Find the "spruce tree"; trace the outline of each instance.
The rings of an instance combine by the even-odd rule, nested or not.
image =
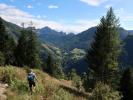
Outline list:
[[[29,40],[28,38],[27,49],[27,57],[28,55],[26,62],[28,65],[29,66],[32,68],[37,67],[35,68],[40,67],[41,62],[40,57],[40,45],[38,40],[37,37],[36,33],[32,30],[32,28],[28,30],[28,36]]]
[[[97,27],[97,29],[95,33],[94,39],[91,45],[91,47],[88,51],[86,56],[88,64],[89,64],[89,72],[90,70],[92,74],[93,72],[93,79],[96,81],[101,81],[105,83],[111,83],[114,73],[117,71],[118,67],[118,58],[121,50],[120,48],[121,46],[119,36],[118,27],[119,29],[119,24],[118,20],[114,14],[113,10],[114,9],[110,8],[107,13],[106,16],[101,18],[100,23]]]
[[[6,29],[3,22],[2,18],[0,18],[0,50],[3,54],[5,59],[5,64],[14,64],[14,51],[16,43],[15,43],[14,39],[10,36],[6,30]]]
[[[121,77],[120,89],[123,95],[123,99],[121,100],[132,100],[133,98],[133,72],[131,68],[127,68],[124,72],[122,78]]]
[[[53,59],[51,55],[52,54],[48,54],[48,56],[46,60],[46,64],[45,69],[47,73],[52,74],[52,69],[53,63]]]
[[[20,38],[19,38],[17,47],[15,55],[16,55],[17,65],[22,67],[24,66],[28,66],[32,68],[39,68],[40,66],[41,61],[40,58],[40,54],[39,43],[37,39],[36,33],[34,32],[33,32],[32,28],[26,30],[24,29],[22,30]]]
[[[21,32],[21,34],[18,41],[18,44],[15,51],[16,62],[17,66],[22,67],[26,65],[27,65],[26,62],[28,54],[27,56],[27,50],[28,38],[28,34],[27,30],[23,29]]]

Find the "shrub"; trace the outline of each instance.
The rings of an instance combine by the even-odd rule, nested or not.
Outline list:
[[[78,76],[75,69],[73,69],[68,73],[68,77],[71,81],[72,79],[72,85],[74,86],[79,90],[81,90],[82,87],[83,89],[82,85],[82,81],[80,76]]]
[[[44,86],[41,84],[37,84],[35,88],[35,90],[34,94],[43,94],[44,92]]]
[[[74,100],[74,96],[63,89],[62,88],[58,88],[57,90],[53,95],[51,99],[54,100]]]
[[[11,82],[11,89],[17,91],[18,94],[24,94],[28,92],[28,83],[25,81],[19,80],[15,80]]]
[[[0,54],[0,66],[4,65],[5,63],[5,58],[3,53],[1,51]]]
[[[92,92],[92,94],[89,99],[92,100],[121,100],[121,96],[122,97],[118,91],[114,90],[109,86],[105,84],[99,82],[99,84],[98,82]]]
[[[13,68],[14,67],[4,67],[6,68],[2,68],[4,69],[2,70],[0,79],[1,81],[10,85],[13,80],[14,80],[16,75],[15,76],[15,72]]]

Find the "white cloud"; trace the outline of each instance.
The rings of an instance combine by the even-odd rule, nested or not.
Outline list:
[[[94,19],[96,20],[92,20],[88,19],[84,20],[80,19],[82,20],[77,20],[73,23],[75,24],[67,24],[63,26],[61,27],[64,27],[65,26],[64,31],[71,32],[73,32],[78,33],[88,29],[89,28],[97,25],[99,21],[100,20]]]
[[[32,7],[33,9],[33,6],[29,4],[28,6],[27,4],[27,8],[31,9]]]
[[[48,8],[51,9],[55,9],[60,8],[56,5],[49,5]]]
[[[103,3],[109,0],[80,0],[80,1],[88,4],[89,5],[94,6],[98,6]]]
[[[35,16],[31,15],[28,13],[18,9],[14,6],[10,6],[2,3],[0,5],[0,15],[2,16],[3,15],[7,16],[20,17],[28,17],[26,18],[30,17],[28,18],[33,17]]]
[[[5,5],[7,4],[1,4],[0,2],[0,16],[6,20],[10,22],[14,23],[20,26],[22,24],[20,23],[25,23],[25,27],[28,27],[31,21],[33,22],[33,26],[35,26],[37,28],[41,28],[47,26],[51,27],[53,29],[60,31],[69,32],[73,32],[78,33],[87,29],[90,27],[95,26],[98,22],[98,20],[81,20],[73,21],[73,23],[66,23],[58,22],[50,20],[47,20],[43,17],[47,17],[44,15],[40,16],[42,15],[35,16],[21,10],[13,6]]]

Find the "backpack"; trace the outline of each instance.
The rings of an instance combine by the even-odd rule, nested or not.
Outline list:
[[[29,80],[27,81],[34,82],[34,75],[31,73],[29,73],[27,79]]]

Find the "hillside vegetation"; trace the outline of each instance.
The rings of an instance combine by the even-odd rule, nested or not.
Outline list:
[[[36,73],[38,80],[37,85],[34,91],[33,95],[30,95],[28,88],[27,77],[27,68],[19,68],[11,66],[7,66],[5,67],[0,67],[0,80],[2,83],[6,83],[10,86],[7,89],[6,93],[7,97],[7,100],[87,100],[87,99],[89,95],[85,93],[79,92],[76,88],[71,85],[71,81],[62,80],[58,80],[41,71],[37,69],[32,70]]]

